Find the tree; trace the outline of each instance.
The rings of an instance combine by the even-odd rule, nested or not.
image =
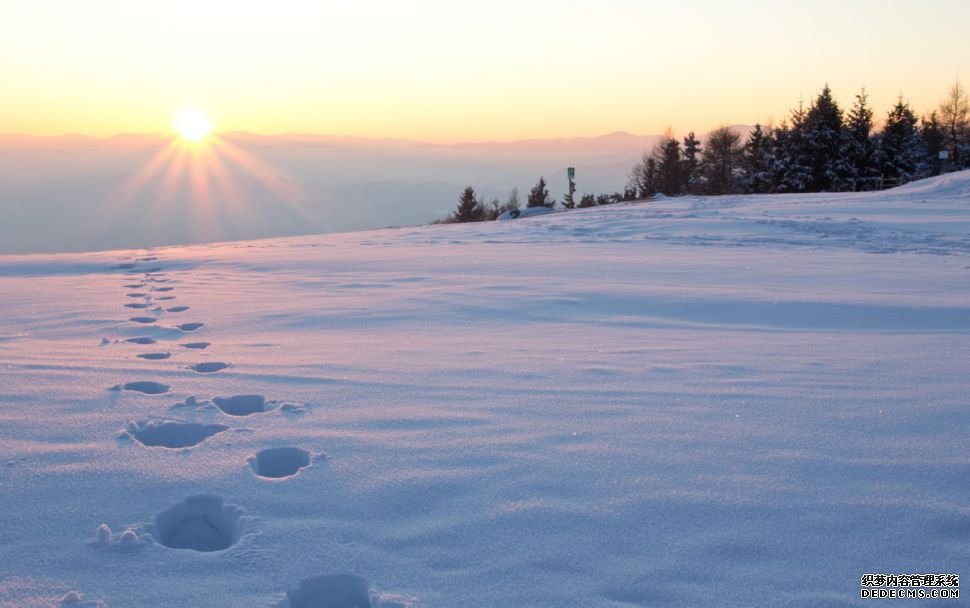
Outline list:
[[[681,169],[681,175],[683,183],[683,191],[689,193],[699,193],[699,179],[698,170],[700,165],[701,145],[692,130],[683,141],[683,159]]]
[[[949,152],[952,164],[955,169],[970,167],[970,135],[970,99],[958,79],[951,87],[945,100],[940,104],[939,115],[945,135],[945,144]]]
[[[744,192],[757,194],[772,192],[772,168],[774,160],[774,152],[770,133],[764,133],[760,124],[756,124],[754,128],[750,133],[742,149],[740,187]]]
[[[875,148],[872,135],[873,127],[873,113],[867,102],[868,98],[864,88],[856,96],[856,100],[846,118],[846,136],[847,140],[846,153],[853,190],[868,190],[874,188],[874,180],[878,174],[874,158]]]
[[[701,178],[699,185],[703,192],[709,194],[730,194],[738,191],[742,160],[741,135],[725,126],[713,131],[709,134],[706,147],[703,154],[699,170]]]
[[[634,189],[639,198],[648,198],[653,196],[657,191],[657,173],[656,160],[650,155],[644,153],[640,163],[634,166],[631,172],[628,183],[628,188]]]
[[[847,139],[841,110],[832,96],[831,90],[827,83],[810,107],[801,126],[803,134],[799,151],[809,169],[809,179],[806,189],[813,192],[844,189],[844,181],[850,174],[846,151]]]
[[[784,122],[772,132],[772,147],[776,151],[772,172],[773,192],[803,192],[807,189],[811,175],[811,168],[806,164],[803,149],[803,125],[805,118],[805,111],[800,103],[799,108],[791,112],[792,125]]]
[[[681,150],[679,141],[669,133],[657,144],[653,154],[656,163],[657,183],[657,191],[669,196],[677,196],[683,192],[683,184]]]
[[[903,183],[924,177],[930,172],[926,161],[924,144],[920,136],[916,117],[909,105],[899,98],[896,104],[888,114],[886,125],[877,138],[876,158],[883,178],[897,181]]]
[[[578,208],[585,208],[597,206],[596,197],[592,194],[584,194],[581,198],[578,204]]]
[[[476,198],[475,192],[472,186],[467,186],[460,195],[458,205],[449,220],[453,223],[458,223],[484,221],[486,214],[486,209],[480,200]]]
[[[549,193],[543,176],[539,181],[531,190],[527,198],[527,207],[531,208],[536,207],[552,207],[555,203],[550,198]]]

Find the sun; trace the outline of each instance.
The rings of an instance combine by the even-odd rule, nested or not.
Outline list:
[[[173,113],[171,121],[171,125],[179,134],[182,138],[192,142],[198,142],[204,139],[211,131],[213,126],[211,121],[203,111],[193,108],[183,108]]]

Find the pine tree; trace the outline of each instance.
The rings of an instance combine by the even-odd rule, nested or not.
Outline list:
[[[699,185],[705,194],[729,194],[737,192],[742,158],[741,135],[724,126],[713,131],[709,134],[700,167],[701,180]]]
[[[454,223],[475,222],[484,220],[486,215],[486,211],[482,202],[476,198],[475,192],[472,186],[467,186],[463,191],[459,198],[458,206],[451,216],[450,221]]]
[[[873,129],[873,112],[867,102],[868,98],[864,87],[857,96],[854,104],[846,118],[846,128],[847,140],[846,153],[853,190],[870,190],[875,186],[874,181],[877,176],[877,169],[874,158],[875,150],[872,133]]]
[[[844,188],[844,182],[851,172],[846,155],[847,139],[841,111],[827,83],[809,109],[802,124],[803,136],[799,153],[809,169],[809,180],[805,188],[812,192],[838,190]]]
[[[698,169],[700,165],[701,145],[700,141],[695,137],[695,133],[692,130],[683,141],[683,159],[681,167],[683,186],[682,191],[693,194],[698,193],[700,190]]]
[[[791,112],[791,126],[784,122],[772,132],[773,148],[776,152],[773,167],[773,192],[806,192],[811,176],[811,167],[807,164],[803,150],[805,146],[803,142],[805,114],[803,107],[799,103],[799,108]]]
[[[943,170],[944,163],[940,157],[940,153],[946,149],[945,145],[946,139],[944,131],[938,117],[937,112],[933,111],[928,118],[924,116],[921,122],[920,130],[925,148],[925,156],[929,169],[930,175],[939,175]]]
[[[760,124],[756,124],[754,128],[749,134],[742,151],[742,159],[740,185],[744,192],[757,194],[772,192],[772,166],[774,159],[774,154],[771,135],[764,133]]]
[[[657,183],[657,191],[668,196],[679,196],[683,191],[682,165],[680,143],[676,138],[669,135],[659,141],[653,155],[656,163]]]
[[[551,207],[555,204],[550,198],[549,193],[543,176],[539,181],[531,190],[527,198],[527,207],[531,208],[536,207]]]
[[[631,171],[627,187],[635,190],[637,198],[649,198],[656,194],[657,190],[657,173],[656,160],[650,155],[644,153],[641,160]]]
[[[925,146],[919,132],[916,117],[909,105],[900,98],[888,115],[885,127],[877,138],[876,158],[883,178],[903,183],[924,177],[930,172],[925,155]]]
[[[578,208],[584,208],[593,207],[597,205],[596,198],[593,194],[584,194],[581,198],[578,204]]]

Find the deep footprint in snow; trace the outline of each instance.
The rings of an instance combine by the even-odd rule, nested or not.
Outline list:
[[[176,297],[174,296],[161,296],[163,297],[159,297],[155,298],[156,300],[161,301],[168,301],[176,299]]]
[[[220,497],[211,495],[191,496],[155,517],[154,528],[155,538],[164,546],[175,549],[188,549],[204,552],[220,551],[228,548],[237,542],[242,534],[241,509],[232,505],[225,505]]]
[[[191,366],[192,370],[198,373],[212,373],[220,371],[229,367],[229,364],[222,362],[203,362]]]
[[[131,263],[130,262],[126,263],[122,263],[111,266],[111,269],[126,269],[124,270],[132,269],[135,267],[135,263]]]
[[[125,342],[130,343],[142,345],[156,344],[156,340],[152,338],[148,337],[135,337],[126,339]]]
[[[145,297],[149,294],[145,293],[139,292],[133,292],[131,293],[127,293],[126,296],[130,298],[138,298]]]
[[[130,284],[125,285],[123,286],[127,289],[141,289],[145,287],[145,285],[140,283],[138,284]]]
[[[302,469],[310,465],[311,457],[308,451],[292,447],[280,447],[261,450],[248,460],[255,474],[260,477],[277,479],[294,476]]]
[[[167,352],[158,352],[156,353],[148,353],[138,354],[137,357],[148,360],[160,360],[167,359],[172,355]]]
[[[179,345],[183,347],[190,349],[205,349],[212,343],[206,342],[193,342],[189,343],[183,343]]]
[[[133,317],[129,319],[130,321],[143,324],[154,323],[158,320],[156,319],[158,318],[152,317],[138,316],[140,317]]]
[[[137,309],[144,309],[146,308],[150,305],[146,303],[128,303],[123,306],[130,308]]]
[[[230,397],[214,397],[213,401],[220,410],[229,415],[236,416],[246,416],[267,411],[272,408],[272,403],[268,402],[262,395],[239,395]]]
[[[167,385],[151,381],[137,381],[114,386],[111,390],[120,390],[137,392],[152,395],[167,393],[171,387]]]
[[[204,323],[195,322],[191,323],[186,323],[180,324],[175,327],[184,332],[191,332],[196,330],[204,326]]]
[[[166,292],[171,291],[175,288],[168,286],[164,287],[151,287],[152,291],[159,292]]]
[[[214,435],[227,430],[228,426],[220,424],[202,424],[172,421],[142,421],[144,422],[131,423],[126,430],[127,434],[142,444],[149,447],[182,448],[191,447],[199,444]]]
[[[175,313],[182,312],[189,310],[190,306],[177,306],[166,309],[167,312]]]
[[[347,574],[325,575],[312,577],[301,580],[298,589],[287,590],[287,603],[282,605],[292,608],[371,608],[371,604],[367,581],[359,576]]]

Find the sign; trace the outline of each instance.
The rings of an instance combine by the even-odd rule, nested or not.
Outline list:
[[[942,160],[946,160],[950,157],[948,151],[944,150],[939,152],[939,159]]]
[[[573,167],[568,167],[567,170],[568,179],[572,181],[575,177],[575,168]]]

